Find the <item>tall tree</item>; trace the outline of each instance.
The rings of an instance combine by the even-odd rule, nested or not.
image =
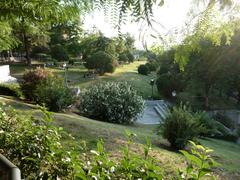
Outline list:
[[[78,16],[81,5],[87,1],[73,0],[53,0],[55,1],[49,0],[34,1],[20,0],[2,0],[0,3],[0,17],[11,25],[17,25],[21,34],[22,38],[22,43],[25,48],[26,58],[29,65],[31,64],[31,60],[29,54],[31,46],[32,36],[42,35],[39,31],[44,29],[48,29],[51,24],[68,20],[75,16]],[[39,30],[35,34],[35,30]]]

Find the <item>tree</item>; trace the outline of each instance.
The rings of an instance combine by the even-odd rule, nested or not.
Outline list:
[[[90,35],[83,39],[81,43],[80,44],[81,51],[83,58],[83,60],[85,60],[89,57],[93,55],[95,53],[99,51],[102,51],[116,58],[118,55],[116,52],[116,48],[114,39],[111,39],[106,37],[101,34],[90,34]]]
[[[110,55],[105,52],[101,51],[98,51],[86,59],[86,63],[85,64],[86,68],[90,69],[94,69],[98,73],[101,75],[102,75],[107,72],[112,73],[114,72],[118,64],[116,60]]]
[[[36,36],[41,35],[41,32],[45,32],[42,34],[46,35],[45,31],[49,28],[51,24],[63,21],[70,19],[75,16],[78,15],[80,7],[83,3],[83,2],[76,0],[68,0],[62,1],[58,0],[56,1],[48,0],[36,1],[14,0],[4,0],[0,2],[0,17],[4,20],[11,26],[15,25],[20,28],[18,30],[22,37],[21,41],[25,48],[26,58],[29,65],[31,64],[31,60],[29,55],[30,53],[32,39],[32,36]]]
[[[49,41],[50,47],[58,46],[62,46],[62,50],[63,48],[67,53],[68,54],[75,57],[80,55],[80,42],[82,34],[83,31],[81,27],[81,23],[78,18],[71,21],[66,22],[57,24],[52,26],[50,32],[50,43]]]

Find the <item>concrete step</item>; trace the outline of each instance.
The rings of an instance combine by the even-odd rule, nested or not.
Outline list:
[[[162,113],[164,116],[165,118],[166,114],[166,109],[159,104],[158,103],[157,107]]]
[[[162,120],[166,118],[165,114],[163,113],[161,109],[157,106],[155,106],[154,109],[160,117],[161,119]]]
[[[169,112],[169,108],[167,104],[163,102],[164,103],[158,103],[154,108],[157,113],[161,118],[163,121],[165,119]]]

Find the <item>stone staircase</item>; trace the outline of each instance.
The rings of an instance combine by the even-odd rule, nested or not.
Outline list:
[[[169,112],[169,104],[168,104],[164,101],[161,102],[157,103],[154,107],[154,109],[159,116],[160,117],[160,121],[164,120],[164,118],[165,120]]]
[[[149,101],[145,101],[145,108],[143,114],[138,118],[137,123],[144,124],[160,124],[166,117],[169,112],[170,103],[167,102],[163,100],[147,100]]]

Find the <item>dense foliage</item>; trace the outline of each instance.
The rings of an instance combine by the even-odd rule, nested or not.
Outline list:
[[[2,84],[1,82],[0,87],[0,94],[2,95],[13,96],[18,98],[22,98],[23,96],[23,95],[20,88],[18,84],[13,83],[9,84],[10,83],[6,84]]]
[[[64,81],[63,79],[56,77],[48,77],[46,80],[42,81],[38,84],[34,93],[36,98],[35,101],[40,104],[43,105],[45,105],[50,111],[54,111],[57,112],[67,108],[69,106],[74,102],[74,98],[73,95],[68,87],[65,86]]]
[[[60,111],[66,108],[74,102],[74,98],[72,94],[70,88],[66,87],[65,83],[63,79],[55,75],[50,71],[46,69],[38,67],[39,68],[29,70],[25,72],[23,76],[23,80],[20,85],[23,93],[27,99],[46,106],[47,107],[52,111]]]
[[[58,177],[67,179],[72,176],[73,170],[73,165],[71,161],[70,153],[66,151],[63,147],[61,143],[62,136],[62,132],[57,128],[51,125],[52,118],[48,112],[44,110],[42,116],[35,118],[22,112],[18,112],[10,107],[0,105],[0,133],[1,153],[14,163],[14,164],[20,168],[22,176],[22,178],[33,179],[49,179],[54,179]]]
[[[130,124],[134,122],[139,114],[142,112],[144,104],[143,100],[131,86],[125,83],[115,83],[109,82],[109,83],[94,85],[81,95],[80,100],[80,109],[83,114],[88,117],[104,121],[115,123],[126,124]]]
[[[173,148],[178,149],[183,149],[186,145],[189,140],[193,140],[194,138],[198,137],[199,133],[201,132],[202,126],[196,117],[188,110],[186,106],[183,105],[179,107],[173,107],[172,111],[167,117],[161,124],[162,133],[163,137],[167,139],[170,143]]]
[[[102,75],[107,72],[109,73],[113,73],[118,65],[117,61],[110,55],[102,51],[98,51],[86,59],[86,63],[84,64],[86,68],[90,69],[94,69],[98,74]]]
[[[138,69],[138,73],[144,75],[148,75],[150,73],[149,69],[145,64],[144,66],[143,64],[139,66]]]
[[[36,69],[32,69],[25,72],[23,76],[23,79],[20,85],[23,93],[27,99],[35,101],[34,100],[36,99],[35,95],[35,91],[37,87],[40,83],[40,82],[45,80],[49,77],[54,75],[53,74],[51,71],[38,67]]]

